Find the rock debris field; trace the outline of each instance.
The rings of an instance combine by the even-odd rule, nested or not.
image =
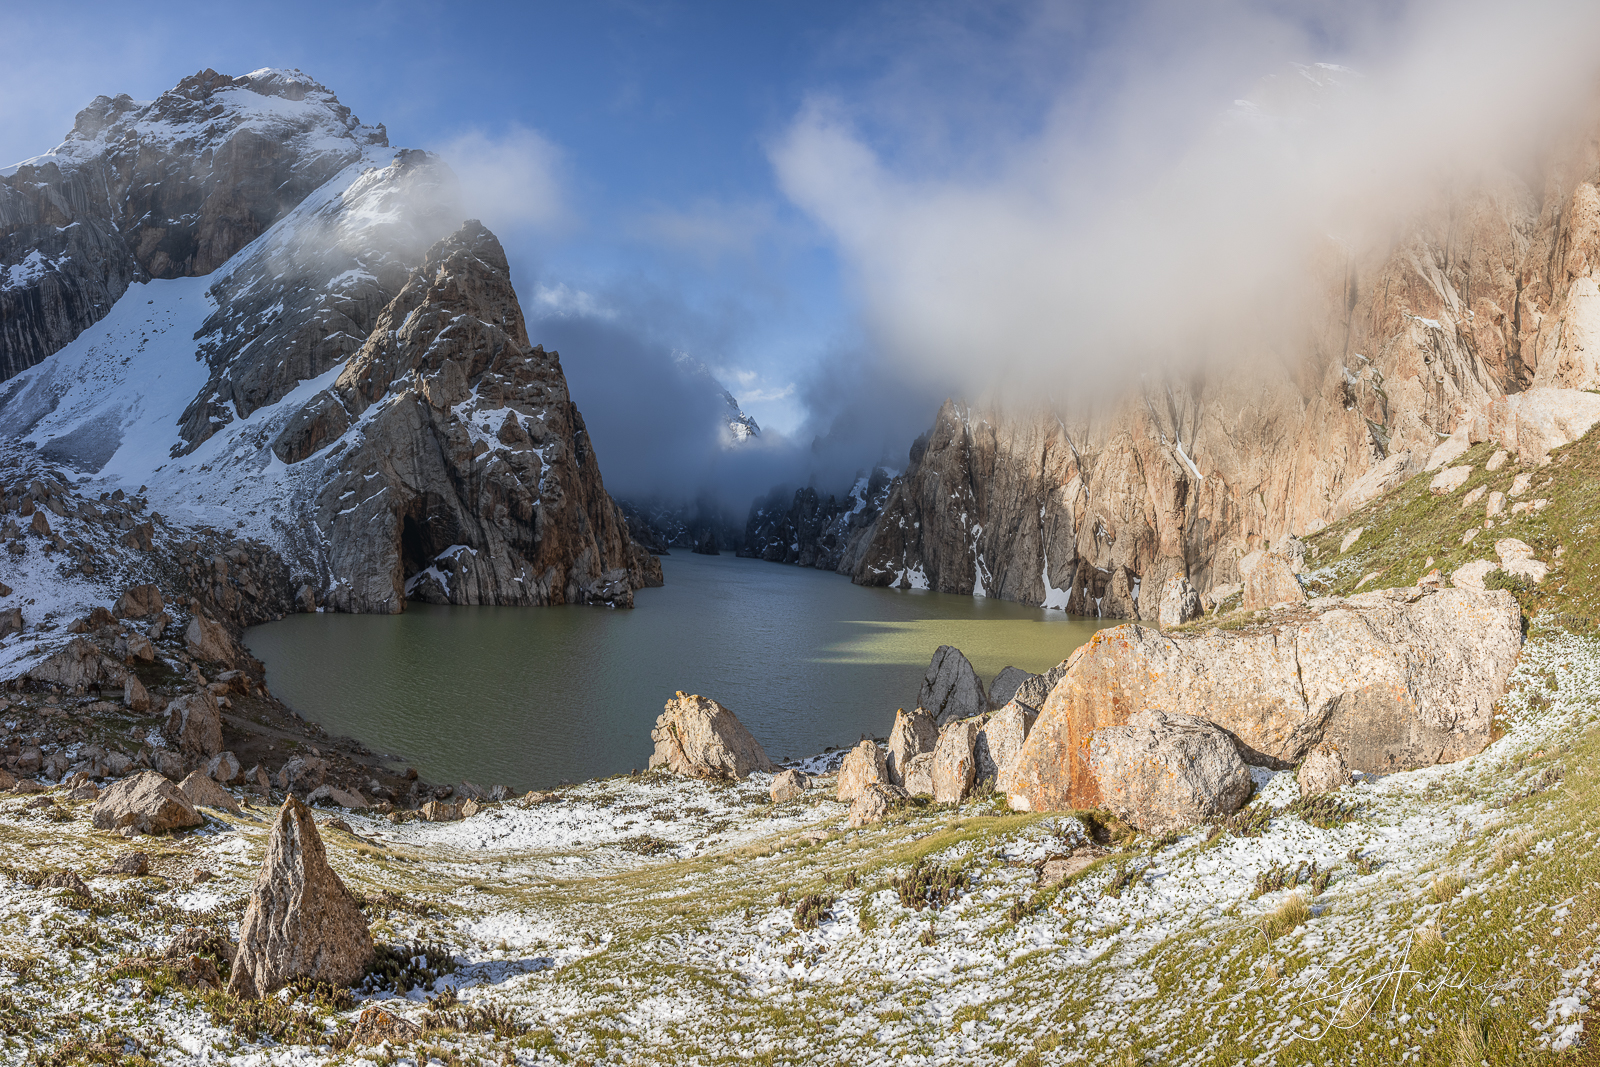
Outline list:
[[[770,773],[727,784],[642,773],[496,804],[455,823],[401,822],[334,810],[316,814],[327,858],[368,918],[378,956],[355,992],[302,984],[250,1002],[222,992],[227,952],[192,949],[235,939],[277,810],[240,794],[241,813],[203,806],[204,825],[189,832],[129,839],[91,827],[91,804],[60,789],[1,798],[0,1045],[6,1062],[309,1063],[1437,1063],[1464,1052],[1492,1063],[1583,1047],[1600,921],[1592,898],[1600,824],[1591,797],[1600,755],[1600,643],[1554,632],[1529,640],[1503,703],[1502,735],[1477,757],[1356,783],[1303,805],[1292,773],[1254,769],[1256,797],[1230,820],[1160,837],[1136,835],[1100,817],[1010,812],[997,795],[954,806],[907,800],[883,822],[852,830],[832,788],[837,756],[806,762],[813,788],[785,805],[769,801]],[[1048,859],[1050,871],[1077,870],[1055,885],[1039,879]]]

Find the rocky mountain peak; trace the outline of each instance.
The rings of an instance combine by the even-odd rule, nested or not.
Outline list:
[[[102,318],[131,283],[145,279],[201,276],[211,273],[364,152],[388,146],[384,127],[366,127],[329,90],[297,70],[262,69],[236,78],[207,69],[189,77],[152,101],[138,102],[126,94],[98,97],[78,115],[73,128],[54,150],[0,170],[0,382],[37,363]]]

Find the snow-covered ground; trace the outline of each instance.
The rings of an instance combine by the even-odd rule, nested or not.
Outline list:
[[[374,997],[423,1022],[449,988],[465,1007],[504,1007],[523,1033],[438,1030],[424,1040],[434,1057],[496,1055],[504,1062],[1047,1063],[1403,1062],[1522,1045],[1564,1049],[1583,1039],[1600,922],[1590,897],[1600,828],[1588,814],[1586,784],[1600,767],[1600,642],[1555,635],[1528,645],[1505,703],[1505,734],[1477,758],[1361,782],[1342,791],[1356,817],[1323,830],[1283,810],[1298,795],[1291,775],[1260,772],[1257,803],[1281,809],[1260,837],[1203,828],[1176,840],[1134,839],[1061,887],[1039,887],[1035,864],[1086,843],[1086,827],[1070,815],[1015,815],[985,801],[961,809],[914,807],[880,827],[848,831],[828,778],[801,802],[773,808],[764,775],[735,786],[628,776],[586,783],[544,803],[499,805],[462,822],[434,824],[345,815],[355,834],[324,830],[332,860],[357,894],[397,893],[406,905],[370,911],[379,943],[446,946],[456,964],[427,989],[369,994],[354,1008],[317,1010],[332,1035]],[[90,874],[127,843],[87,829],[84,808],[57,822],[9,797],[0,802],[0,847],[14,870],[0,901],[0,1010],[46,1011],[53,1024],[3,1038],[8,1055],[113,1025],[158,1062],[298,1063],[383,1062],[377,1053],[243,1039],[189,993],[151,993],[139,978],[103,979],[116,960],[150,950],[186,922],[236,925],[272,812],[217,819],[200,833],[152,844],[167,882],[91,876],[93,893],[106,899],[136,883],[151,899],[139,918],[73,911],[63,893],[26,889],[20,872],[59,864]],[[961,869],[968,882],[945,907],[907,908],[894,884],[917,859]],[[1333,875],[1325,890],[1258,890],[1258,877],[1312,863]],[[808,894],[823,895],[821,922],[802,930],[796,908]],[[1309,906],[1300,920],[1279,921],[1294,895]],[[218,875],[199,885],[187,876],[196,866]],[[416,1047],[391,1053],[420,1062]]]

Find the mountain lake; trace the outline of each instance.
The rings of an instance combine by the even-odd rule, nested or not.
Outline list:
[[[839,574],[730,556],[703,557],[685,552],[662,557],[666,586],[638,591],[632,611],[591,607],[443,607],[411,602],[403,615],[299,614],[248,630],[247,647],[267,665],[267,685],[302,716],[416,767],[427,781],[542,788],[644,768],[654,747],[648,735],[675,690],[713,697],[734,712],[775,760],[802,758],[888,732],[898,707],[913,707],[926,667],[939,644],[955,645],[967,655],[987,685],[1008,664],[1033,672],[1047,671],[1106,623],[994,599],[857,586]]]

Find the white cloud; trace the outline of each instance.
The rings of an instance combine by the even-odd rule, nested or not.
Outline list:
[[[990,388],[1064,393],[1183,357],[1285,343],[1273,326],[1304,329],[1298,301],[1309,297],[1312,263],[1333,244],[1359,252],[1380,246],[1445,187],[1516,168],[1586,113],[1600,69],[1600,5],[1539,1],[1510,6],[1481,0],[1448,5],[1428,0],[1393,15],[1308,7],[1296,23],[1249,4],[1146,4],[1117,31],[1103,36],[1075,70],[1060,69],[1044,118],[1030,132],[924,138],[917,127],[947,123],[937,91],[921,107],[901,75],[890,99],[818,97],[810,101],[770,153],[782,190],[828,231],[847,264],[873,336],[902,364],[974,394]],[[1295,57],[1312,58],[1336,38],[1364,72],[1289,63]],[[942,76],[959,88],[962,72],[945,67]],[[995,128],[1015,131],[1002,116],[997,102]],[[941,156],[929,142],[957,146]]]
[[[494,137],[481,130],[472,130],[435,149],[460,176],[465,210],[499,233],[521,228],[558,231],[574,222],[562,187],[563,155],[561,149],[536,131],[514,124],[502,134]]]

